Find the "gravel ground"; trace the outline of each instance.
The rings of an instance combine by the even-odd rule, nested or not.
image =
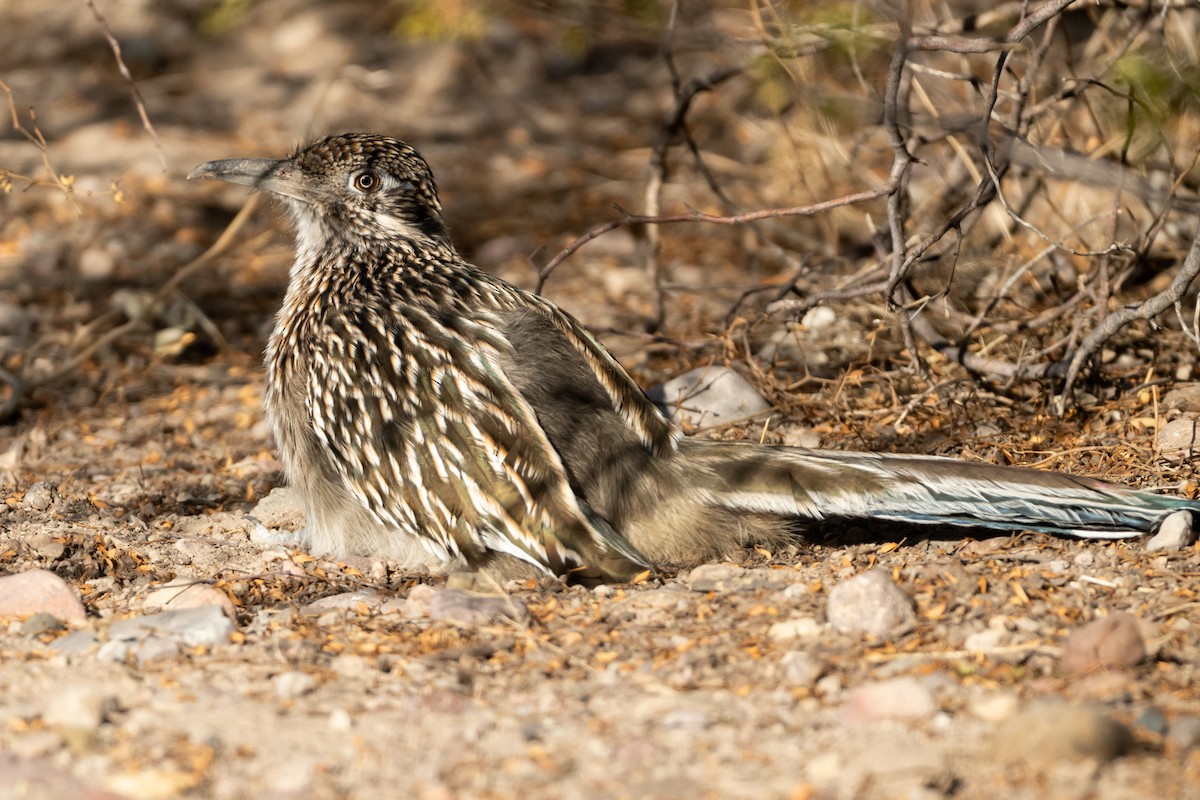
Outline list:
[[[974,540],[960,533],[877,526],[821,533],[784,551],[731,554],[732,561],[596,589],[530,582],[468,591],[461,577],[402,573],[382,560],[313,560],[288,537],[300,525],[263,418],[260,352],[286,277],[290,244],[264,203],[240,232],[236,249],[168,294],[172,302],[75,361],[70,354],[114,329],[210,243],[246,199],[243,189],[185,185],[181,176],[204,159],[283,152],[312,133],[355,128],[398,132],[425,151],[440,178],[454,238],[480,263],[526,286],[558,246],[642,196],[650,147],[672,105],[656,28],[597,3],[588,20],[604,30],[581,57],[563,20],[512,13],[469,44],[396,45],[394,8],[297,0],[283,4],[183,3],[102,7],[122,44],[160,138],[169,171],[141,126],[103,36],[84,6],[32,2],[0,8],[0,74],[20,110],[35,106],[54,170],[72,177],[73,199],[47,181],[0,197],[0,355],[6,368],[58,373],[0,431],[0,798],[675,797],[753,798],[1200,797],[1200,547],[1149,551],[1145,541],[1089,542],[1019,534]],[[1061,420],[1048,415],[1049,387],[990,388],[932,354],[926,378],[907,370],[903,338],[877,321],[887,312],[871,302],[819,309],[799,327],[773,320],[722,322],[749,281],[781,286],[785,269],[741,262],[742,232],[696,227],[662,244],[673,282],[663,329],[650,325],[656,293],[642,266],[645,241],[622,232],[598,239],[553,275],[546,292],[596,329],[646,386],[710,362],[735,366],[772,405],[772,416],[700,433],[842,448],[920,452],[1058,468],[1196,496],[1196,474],[1189,459],[1200,393],[1193,381],[1194,346],[1178,330],[1131,329],[1103,354],[1107,384],[1090,384],[1086,407]],[[749,187],[795,202],[833,197],[841,190],[782,182],[766,153],[781,134],[771,121],[732,115],[753,92],[733,87],[694,112],[714,169],[734,194]],[[742,29],[744,8],[735,5],[685,24],[677,55],[685,75],[700,74],[731,52],[713,37]],[[43,169],[42,153],[18,132],[0,134],[0,167],[28,176]],[[691,172],[666,188],[665,201],[678,204],[703,192],[703,176]],[[820,251],[826,229],[788,229]]]

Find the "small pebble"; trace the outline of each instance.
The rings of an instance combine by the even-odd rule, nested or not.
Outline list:
[[[864,684],[849,691],[842,712],[844,722],[849,725],[857,725],[891,719],[914,720],[930,718],[938,709],[937,703],[931,691],[920,682],[908,675],[888,680]]]
[[[115,258],[105,249],[97,247],[92,247],[83,251],[80,255],[78,263],[79,276],[89,280],[105,280],[111,277],[115,268]]]
[[[1092,566],[1095,562],[1096,558],[1095,554],[1090,550],[1083,550],[1075,555],[1071,560],[1075,566],[1084,568]]]
[[[675,422],[695,427],[702,427],[745,418],[768,410],[772,407],[742,375],[728,367],[712,366],[698,368],[682,374],[651,390],[649,394]]]
[[[175,655],[184,647],[215,646],[227,643],[235,627],[219,606],[209,605],[195,608],[181,609],[120,620],[112,624],[108,631],[108,640],[101,646],[97,655],[102,660],[122,661],[133,651],[140,663]]]
[[[790,686],[802,688],[812,688],[823,675],[827,666],[825,661],[806,651],[791,651],[786,653],[780,658],[779,669],[782,677]]]
[[[281,699],[294,699],[309,693],[316,688],[317,682],[316,677],[306,672],[294,671],[287,671],[274,676],[271,680],[275,695]]]
[[[60,691],[53,692],[47,699],[46,710],[42,711],[42,721],[55,728],[64,727],[94,729],[99,727],[107,712],[115,708],[115,699],[99,686],[84,684],[62,686]]]
[[[60,631],[66,628],[66,624],[54,615],[43,612],[39,612],[25,619],[20,628],[21,634],[31,637],[44,633]]]
[[[23,506],[34,511],[46,511],[51,505],[54,498],[54,486],[44,482],[39,482],[32,485],[26,490],[23,501]]]
[[[1200,412],[1200,383],[1183,384],[1181,383],[1165,393],[1161,401],[1162,408],[1173,409],[1192,412]]]
[[[83,624],[86,620],[86,612],[74,589],[53,573],[45,570],[31,570],[24,572],[0,577],[0,617],[11,617],[26,618],[40,613],[49,614],[69,624]]]
[[[1146,552],[1171,551],[1177,551],[1187,549],[1195,543],[1197,536],[1194,526],[1193,514],[1185,510],[1180,510],[1171,514],[1164,520],[1156,534],[1144,543]]]
[[[249,515],[268,529],[282,529],[297,530],[303,527],[305,518],[304,501],[299,491],[291,487],[276,487],[258,502]]]
[[[344,733],[348,732],[352,729],[353,725],[352,719],[348,711],[343,708],[335,708],[329,713],[328,723],[331,730],[337,733]]]
[[[833,309],[827,306],[817,306],[808,310],[803,317],[801,322],[807,330],[819,330],[830,326],[837,321],[837,312]]]
[[[982,631],[977,631],[968,635],[964,641],[964,649],[973,652],[988,653],[1008,643],[1011,638],[1011,634],[1001,627],[990,627]]]
[[[350,653],[341,653],[333,658],[329,665],[332,670],[342,677],[351,678],[362,676],[370,671],[371,665],[365,657]]]
[[[1147,654],[1144,640],[1137,619],[1128,613],[1119,612],[1094,620],[1071,634],[1064,647],[1060,662],[1065,673],[1072,677],[1080,677],[1103,669],[1121,669],[1133,667],[1145,660]]]
[[[1178,461],[1192,456],[1200,451],[1200,419],[1195,416],[1187,416],[1167,422],[1159,431],[1156,440],[1158,449],[1162,457]]]
[[[1019,705],[1017,696],[1013,694],[990,694],[971,700],[968,705],[968,709],[972,715],[982,720],[995,723],[1005,720],[1015,713]]]
[[[1167,731],[1167,741],[1174,747],[1181,751],[1200,747],[1200,716],[1184,715],[1178,717],[1171,722]]]
[[[138,642],[134,651],[135,660],[140,665],[144,665],[154,661],[171,658],[179,655],[182,650],[180,641],[174,637],[152,634]]]
[[[841,679],[835,674],[830,674],[822,677],[815,683],[813,687],[816,692],[827,699],[831,699],[835,698],[841,693],[842,689]]]
[[[835,796],[855,798],[868,797],[901,798],[941,798],[949,795],[956,782],[949,769],[947,754],[943,748],[913,740],[905,743],[891,742],[869,743],[855,749],[837,780]]]
[[[798,574],[789,570],[748,569],[728,564],[705,564],[692,569],[685,579],[691,591],[704,592],[714,591],[719,592],[748,591],[762,589],[774,590],[787,588],[797,583],[800,578]]]
[[[830,590],[826,609],[829,622],[835,630],[845,633],[861,633],[881,638],[888,634],[898,634],[910,629],[915,622],[915,615],[911,601],[883,570],[874,569],[840,582]]]
[[[55,539],[49,533],[42,531],[25,538],[25,544],[39,556],[49,561],[55,561],[62,557],[66,550],[66,546],[62,542]]]
[[[824,627],[816,619],[809,617],[798,618],[785,620],[772,624],[768,630],[768,636],[773,640],[779,642],[788,642],[798,640],[810,640],[821,636],[824,631]]]
[[[0,301],[0,336],[10,336],[19,337],[28,335],[33,329],[33,318],[25,309],[20,306],[2,301]]]
[[[1143,729],[1151,733],[1162,735],[1166,733],[1168,729],[1168,721],[1162,710],[1154,706],[1148,706],[1138,715],[1133,724],[1134,729]]]
[[[100,644],[99,640],[93,632],[86,630],[78,630],[70,633],[56,640],[49,645],[49,649],[54,652],[66,655],[84,654]]]
[[[523,620],[528,613],[524,603],[515,597],[469,593],[459,590],[442,588],[420,584],[411,590],[404,604],[404,614],[410,618],[423,618],[452,622],[469,627],[477,627],[507,620]]]
[[[188,581],[178,581],[169,583],[147,595],[142,602],[142,608],[148,612],[155,612],[161,610],[175,610],[213,605],[220,607],[231,620],[236,620],[236,612],[232,602],[226,594],[210,585]]]
[[[1134,741],[1128,729],[1099,708],[1044,700],[1016,714],[1003,723],[996,734],[994,751],[997,759],[1003,763],[1026,762],[1049,764],[1061,761],[1078,761],[1086,759],[1107,762],[1128,751]]]
[[[365,589],[349,592],[345,592],[320,598],[302,607],[303,614],[319,615],[329,611],[341,610],[374,612],[385,600],[380,593],[371,589]]]

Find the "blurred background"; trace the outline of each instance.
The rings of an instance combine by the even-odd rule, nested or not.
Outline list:
[[[434,166],[454,240],[468,258],[518,284],[537,288],[540,270],[590,227],[634,214],[738,214],[831,201],[866,191],[877,197],[814,214],[777,216],[746,224],[622,224],[543,272],[543,291],[594,329],[646,386],[696,365],[729,364],[742,371],[783,414],[764,435],[793,438],[792,425],[853,446],[953,450],[982,437],[985,453],[1032,422],[1043,426],[1070,357],[1107,314],[1169,288],[1195,229],[1197,9],[1154,4],[1048,4],[1035,25],[1022,15],[1025,4],[614,0],[592,2],[231,0],[97,3],[25,2],[0,6],[0,74],[8,106],[0,126],[0,355],[9,424],[30,425],[47,413],[155,396],[238,370],[250,384],[286,279],[292,245],[279,211],[264,201],[238,228],[223,256],[187,269],[218,237],[250,195],[243,187],[188,184],[182,177],[198,162],[221,157],[282,155],[317,136],[351,130],[386,132],[415,144]],[[1101,436],[1152,441],[1148,390],[1191,377],[1196,347],[1172,311],[1124,330],[1095,352],[1093,376],[1074,394]],[[1184,296],[1179,317],[1190,327],[1194,303]],[[900,181],[892,208],[883,193],[890,180]]]

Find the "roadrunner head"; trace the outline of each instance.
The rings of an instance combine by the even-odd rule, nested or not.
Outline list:
[[[344,134],[319,140],[285,159],[237,158],[207,162],[193,169],[188,179],[207,178],[253,186],[282,198],[296,223],[301,242],[340,239],[387,239],[398,237],[448,241],[434,178],[424,158],[411,146],[390,137],[365,134]]]

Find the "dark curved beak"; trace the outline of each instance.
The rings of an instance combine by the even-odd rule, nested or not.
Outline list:
[[[303,201],[311,201],[314,189],[304,179],[304,175],[290,159],[278,160],[255,158],[235,158],[206,162],[196,167],[188,174],[187,179],[211,179],[251,186],[275,194]]]

